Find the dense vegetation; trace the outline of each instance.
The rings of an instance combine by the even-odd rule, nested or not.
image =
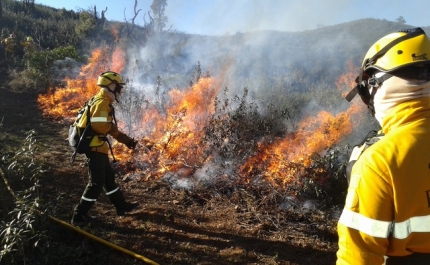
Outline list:
[[[336,114],[349,108],[338,90],[347,91],[350,87],[346,81],[336,88],[340,76],[347,74],[359,65],[367,48],[381,36],[397,30],[411,27],[402,21],[394,22],[372,19],[364,19],[303,32],[247,32],[223,36],[199,36],[166,30],[167,20],[163,13],[167,1],[154,1],[150,8],[152,12],[144,26],[135,25],[135,18],[128,18],[127,22],[112,22],[107,19],[109,13],[104,10],[86,10],[74,11],[43,6],[30,1],[1,0],[0,19],[1,40],[14,32],[19,42],[32,35],[40,49],[36,53],[26,54],[19,44],[15,57],[4,61],[4,49],[0,51],[0,78],[8,81],[0,86],[5,89],[31,94],[43,94],[64,86],[63,77],[75,78],[95,48],[111,49],[112,43],[126,51],[126,72],[130,74],[130,82],[134,84],[153,84],[157,97],[157,107],[165,111],[164,98],[171,89],[187,87],[196,83],[202,78],[223,76],[222,91],[215,103],[215,112],[204,127],[204,143],[192,143],[194,147],[200,144],[208,144],[211,148],[204,156],[208,157],[216,151],[220,158],[230,161],[239,155],[238,163],[258,152],[257,141],[267,144],[275,142],[277,138],[295,132],[304,117],[315,115],[322,110]],[[42,203],[40,191],[40,181],[45,170],[37,158],[40,151],[34,136],[35,132],[31,130],[26,133],[23,144],[7,136],[1,138],[0,163],[1,174],[6,183],[0,180],[1,216],[4,221],[0,225],[1,250],[0,261],[25,261],[29,249],[43,249],[48,242],[55,246],[55,235],[50,238],[46,219],[39,217],[38,212],[51,210],[57,202]],[[289,191],[298,195],[320,200],[325,208],[336,207],[343,202],[346,182],[344,175],[346,156],[351,146],[359,141],[368,130],[376,126],[372,119],[367,116],[356,125],[355,132],[338,144],[313,157],[309,166],[295,162],[290,164],[305,181],[287,189],[281,185],[282,193],[277,188],[269,201],[275,203],[283,202]],[[133,91],[120,108],[130,120],[125,126],[130,126],[134,116],[136,102],[148,103],[147,99]],[[1,120],[8,113],[0,113],[0,133],[3,129]],[[259,202],[268,204],[260,193]],[[17,188],[21,192],[10,191],[10,186]],[[176,119],[181,120],[185,114],[177,114]],[[249,183],[254,183],[253,176],[249,176]],[[231,183],[224,183],[232,191]],[[221,194],[228,190],[223,186]],[[259,173],[253,170],[250,175]],[[317,182],[323,178],[328,181]],[[430,27],[423,27],[428,32]]]

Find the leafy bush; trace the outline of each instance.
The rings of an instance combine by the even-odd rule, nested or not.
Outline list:
[[[92,33],[96,27],[96,21],[94,17],[91,13],[83,11],[79,15],[79,22],[75,29],[76,34],[79,38],[83,39],[88,35]]]
[[[10,75],[12,79],[9,84],[14,90],[30,90],[38,93],[45,92],[48,87],[53,84],[53,79],[52,75],[54,62],[58,60],[63,60],[67,58],[71,58],[75,60],[81,60],[77,50],[72,46],[67,46],[63,47],[60,47],[50,50],[37,51],[33,53],[29,53],[24,56],[25,69],[21,72],[11,70]]]
[[[335,146],[328,149],[323,154],[314,156],[310,165],[305,171],[305,184],[302,192],[309,197],[317,199],[327,206],[333,206],[343,204],[345,200],[347,189],[346,167],[348,160],[348,156],[351,148],[348,145],[344,146]]]
[[[42,167],[38,162],[36,158],[36,154],[38,149],[34,135],[35,131],[29,131],[22,148],[15,153],[13,157],[4,156],[1,161],[8,165],[7,170],[7,177],[9,181],[3,176],[3,180],[9,189],[15,199],[15,207],[0,224],[0,238],[1,242],[0,255],[0,260],[9,263],[25,264],[27,250],[41,247],[40,242],[46,238],[46,233],[43,228],[46,223],[45,218],[40,215],[41,211],[39,188],[39,180],[43,172]],[[14,193],[9,184],[10,181],[12,187],[19,182],[19,187],[24,190]]]

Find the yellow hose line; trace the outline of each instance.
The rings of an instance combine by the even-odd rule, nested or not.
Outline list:
[[[149,264],[155,265],[159,265],[159,264],[143,256],[116,245],[107,241],[97,237],[90,233],[84,231],[72,225],[54,217],[47,215],[50,220],[55,222],[66,227],[79,233],[89,238],[94,240],[99,243],[103,244],[124,253],[129,255],[135,258],[136,259],[141,260]],[[16,199],[15,195],[13,191],[10,187],[1,169],[0,170],[0,175],[1,175],[6,186],[6,187],[12,196]],[[45,214],[37,209],[34,210],[40,215],[45,215]]]
[[[159,265],[159,264],[141,255],[135,253],[119,246],[97,237],[76,227],[56,218],[51,216],[48,216],[50,220],[51,220],[66,227],[75,231],[83,235],[100,243],[115,249],[131,256],[135,258],[143,261],[149,264],[155,265]]]

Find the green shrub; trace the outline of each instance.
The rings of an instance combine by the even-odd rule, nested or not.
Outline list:
[[[71,58],[78,61],[80,58],[77,50],[72,46],[66,46],[64,47],[59,47],[52,50],[44,50],[24,55],[24,62],[25,68],[21,72],[13,71],[9,73],[12,79],[9,84],[14,90],[21,90],[19,91],[28,90],[38,93],[45,92],[48,87],[53,84],[52,69],[55,61],[59,60],[63,60],[67,58]]]
[[[326,206],[336,206],[344,203],[346,197],[347,187],[346,168],[348,160],[348,156],[350,151],[350,146],[334,146],[325,151],[320,155],[313,155],[311,165],[304,170],[305,184],[302,191],[308,197],[316,199]]]
[[[78,37],[84,40],[86,36],[94,31],[96,27],[96,21],[94,17],[91,13],[85,11],[81,11],[79,15],[79,22],[75,29],[75,32]]]
[[[41,248],[40,242],[46,238],[46,232],[43,228],[46,223],[45,218],[39,214],[41,211],[39,188],[39,180],[43,172],[42,167],[38,162],[36,158],[36,154],[38,149],[34,135],[35,131],[29,131],[22,147],[11,157],[3,156],[2,161],[8,165],[6,174],[9,181],[3,176],[3,180],[8,187],[10,192],[15,200],[15,207],[0,224],[0,262],[4,261],[8,264],[14,263],[19,264],[26,264],[26,253],[37,248]],[[10,182],[12,186],[18,186],[21,191],[15,193],[9,185]]]

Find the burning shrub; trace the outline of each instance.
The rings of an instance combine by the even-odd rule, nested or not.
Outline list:
[[[248,89],[244,88],[242,98],[236,95],[231,101],[226,97],[227,89],[224,90],[223,101],[216,98],[215,103],[215,113],[212,115],[204,129],[205,131],[205,141],[210,147],[209,154],[214,151],[224,159],[242,161],[252,154],[257,150],[257,143],[263,138],[272,138],[282,132],[283,122],[286,118],[285,113],[280,113],[275,110],[266,116],[260,115],[256,102],[249,101],[248,94]]]

